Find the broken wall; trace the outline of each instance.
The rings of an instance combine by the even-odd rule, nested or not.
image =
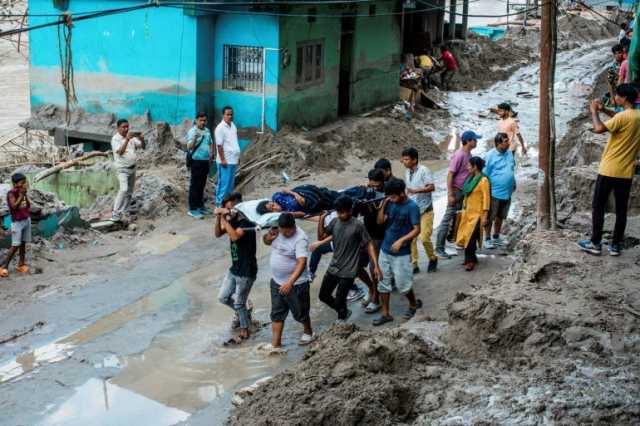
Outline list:
[[[177,123],[184,118],[194,118],[196,103],[196,33],[198,18],[185,15],[181,8],[155,7],[74,22],[71,43],[75,86],[78,100],[78,106],[91,113],[111,113],[124,116],[150,111],[154,120]],[[35,110],[45,104],[65,105],[65,94],[60,81],[60,46],[65,47],[64,37],[56,25],[30,32],[30,74],[31,108]],[[145,1],[72,0],[67,11],[76,16],[81,13],[143,5]],[[63,12],[53,6],[54,1],[30,1],[30,26],[56,21],[54,17],[37,15],[55,15]]]

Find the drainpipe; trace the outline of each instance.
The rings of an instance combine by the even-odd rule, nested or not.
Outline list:
[[[266,69],[267,51],[275,51],[277,52],[281,49],[277,48],[269,48],[263,47],[263,57],[262,72],[263,76],[262,85],[262,100],[261,123],[261,131],[257,134],[262,134],[265,132],[266,110]]]

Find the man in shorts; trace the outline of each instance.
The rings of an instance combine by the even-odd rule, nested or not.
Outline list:
[[[0,267],[0,277],[8,277],[9,273],[8,271],[9,265],[17,252],[19,252],[19,260],[16,272],[24,274],[29,273],[29,268],[26,264],[26,245],[31,242],[31,226],[30,203],[27,193],[28,191],[28,184],[26,176],[20,173],[16,173],[12,177],[13,188],[7,193],[7,201],[12,221],[11,229],[12,241],[11,246],[4,261]]]
[[[303,324],[304,332],[299,341],[299,345],[307,345],[316,339],[312,329],[309,315],[310,307],[310,279],[307,267],[307,259],[309,255],[309,242],[308,237],[304,231],[296,225],[294,216],[290,213],[282,213],[278,220],[278,227],[272,229],[264,235],[263,242],[271,248],[270,264],[272,273],[272,278],[270,283],[271,295],[271,305],[272,337],[271,350],[281,350],[282,346],[281,342],[285,319],[286,319],[290,310],[295,320]]]
[[[508,217],[511,201],[512,194],[515,186],[515,158],[513,153],[509,148],[509,139],[507,134],[503,133],[498,133],[494,139],[495,147],[486,155],[484,173],[489,179],[491,183],[491,205],[489,214],[488,223],[485,227],[485,237],[484,248],[491,249],[504,245],[504,242],[500,235],[503,222]],[[493,235],[491,232],[493,224]]]

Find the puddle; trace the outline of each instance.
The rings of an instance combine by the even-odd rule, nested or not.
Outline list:
[[[138,242],[136,245],[137,250],[139,254],[160,255],[166,254],[174,250],[189,240],[189,237],[185,235],[176,235],[167,233],[153,236],[147,239]]]
[[[1,366],[0,367],[0,383],[15,379],[34,370],[40,366],[45,364],[58,362],[67,358],[73,354],[73,345],[61,342],[56,342],[36,348],[35,350],[23,353],[18,356],[13,360]]]
[[[171,425],[185,420],[189,417],[189,413],[162,404],[114,384],[109,380],[94,379],[77,388],[73,396],[61,405],[52,413],[46,416],[44,420],[38,424],[44,426],[64,424],[70,426],[84,426],[89,424],[99,426],[118,426],[137,423],[138,424]]]

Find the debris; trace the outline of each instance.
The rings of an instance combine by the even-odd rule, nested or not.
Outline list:
[[[9,336],[4,337],[0,337],[0,344],[4,344],[7,343],[12,342],[44,326],[45,322],[41,321],[35,322],[35,324],[28,328],[15,333]]]
[[[63,170],[76,166],[83,162],[92,158],[99,157],[108,157],[109,154],[105,152],[94,151],[77,158],[57,165],[53,167],[43,171],[37,174],[33,180],[35,184],[36,183],[42,180],[51,175],[58,173]]]

